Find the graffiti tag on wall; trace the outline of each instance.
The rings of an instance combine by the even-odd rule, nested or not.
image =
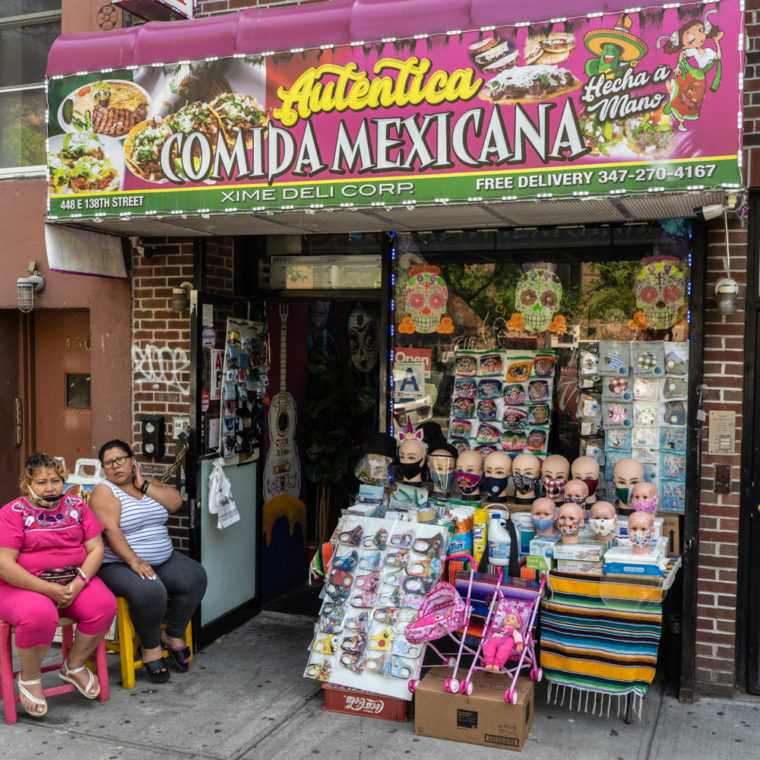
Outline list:
[[[151,383],[155,386],[166,385],[167,389],[175,389],[185,396],[189,396],[189,385],[182,382],[182,372],[190,367],[190,361],[187,351],[179,347],[159,346],[148,344],[142,347],[134,344],[131,349],[131,355],[137,382],[146,382]]]

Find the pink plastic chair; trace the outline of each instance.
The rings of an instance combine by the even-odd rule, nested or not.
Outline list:
[[[7,622],[0,620],[0,694],[3,701],[6,724],[14,724],[17,720],[17,712],[16,703],[20,700],[15,691],[15,679],[19,671],[13,670],[12,651],[13,627]],[[109,697],[108,677],[105,642],[101,640],[93,654],[94,670],[100,682],[101,690],[98,700],[105,703]],[[59,624],[62,628],[62,658],[58,663],[41,667],[42,673],[60,669],[67,658],[73,643],[75,619],[60,617]],[[73,684],[63,683],[61,685],[43,689],[44,698],[77,690]]]

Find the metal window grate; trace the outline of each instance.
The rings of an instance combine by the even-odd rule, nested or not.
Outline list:
[[[89,408],[91,405],[91,376],[88,374],[66,374],[66,403],[67,407],[80,408]]]

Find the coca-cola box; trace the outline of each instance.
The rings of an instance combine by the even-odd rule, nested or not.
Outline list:
[[[413,702],[392,697],[363,691],[343,686],[325,683],[323,687],[325,698],[323,709],[329,711],[366,716],[396,721],[408,721],[414,716]]]

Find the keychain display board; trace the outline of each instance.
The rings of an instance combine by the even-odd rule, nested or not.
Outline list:
[[[267,375],[267,343],[263,323],[228,317],[226,329],[221,392],[220,435],[220,452],[226,460],[237,455],[241,460],[252,456],[261,443],[263,423],[263,408],[262,401],[266,393]]]
[[[612,483],[615,464],[623,458],[633,458],[642,463],[646,479],[659,489],[659,506],[661,510],[684,512],[685,498],[688,392],[688,343],[655,341],[601,341],[583,344],[580,351],[578,411],[582,438],[580,454],[594,456],[604,468],[605,480]]]
[[[524,450],[541,456],[547,453],[551,420],[555,363],[555,353],[551,350],[529,351],[521,350],[485,351],[463,350],[455,354],[455,374],[449,426],[449,442],[460,451],[476,449],[484,456],[494,451],[504,451],[514,456]]]
[[[407,684],[417,671],[423,646],[409,644],[404,635],[405,626],[415,620],[425,595],[441,577],[449,536],[444,526],[396,520],[345,515],[339,522],[333,535],[334,552],[325,581],[325,596],[309,651],[310,656],[303,676],[322,681],[406,700],[413,699]]]

